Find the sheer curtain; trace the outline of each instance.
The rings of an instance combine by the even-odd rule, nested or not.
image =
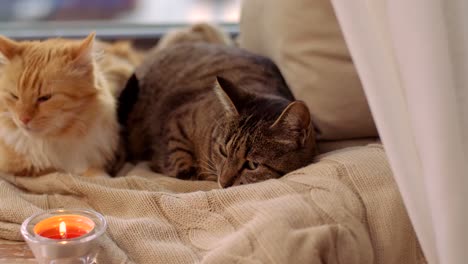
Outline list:
[[[468,263],[468,83],[468,0],[354,0],[331,0],[359,74],[375,120],[407,209],[426,257],[429,263]]]

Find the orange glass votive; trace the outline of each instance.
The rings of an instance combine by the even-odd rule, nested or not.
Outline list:
[[[38,213],[26,219],[21,226],[21,233],[32,251],[36,259],[41,264],[68,264],[73,263],[88,264],[95,263],[101,249],[107,225],[105,218],[99,213],[95,211],[87,209],[54,209]]]
[[[87,217],[80,215],[60,215],[47,218],[36,224],[34,228],[34,233],[40,236],[51,239],[72,239],[77,238],[89,233],[93,230],[95,225],[93,221]]]

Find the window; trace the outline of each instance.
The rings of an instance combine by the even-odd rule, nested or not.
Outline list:
[[[220,25],[229,32],[236,32],[239,18],[241,0],[0,0],[0,33],[15,38],[40,38],[56,36],[68,37],[83,36],[95,29],[100,37],[117,38],[125,37],[136,38],[147,38],[153,36],[158,36],[169,29],[196,22],[212,22]]]

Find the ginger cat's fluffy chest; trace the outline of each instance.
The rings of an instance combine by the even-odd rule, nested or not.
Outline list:
[[[104,120],[99,120],[108,125],[105,130],[97,123],[90,129],[86,135],[76,139],[70,138],[45,139],[32,136],[26,134],[20,129],[0,125],[1,154],[0,161],[1,166],[9,172],[18,175],[37,175],[53,171],[60,171],[81,174],[85,173],[90,167],[100,167],[105,165],[107,158],[113,154],[118,140],[117,132],[118,128],[115,123]]]

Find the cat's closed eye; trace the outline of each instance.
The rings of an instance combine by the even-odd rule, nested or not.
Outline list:
[[[222,144],[220,144],[219,147],[219,151],[222,156],[227,157],[227,154],[225,146]]]
[[[9,93],[11,97],[15,100],[18,100],[18,96],[17,96],[14,94],[10,92],[11,93]]]
[[[245,163],[245,168],[250,169],[248,170],[253,170],[257,169],[259,164],[256,162],[249,160],[248,159]]]
[[[47,94],[47,95],[42,96],[37,99],[37,100],[39,103],[44,102],[49,100],[52,96],[51,94]]]

